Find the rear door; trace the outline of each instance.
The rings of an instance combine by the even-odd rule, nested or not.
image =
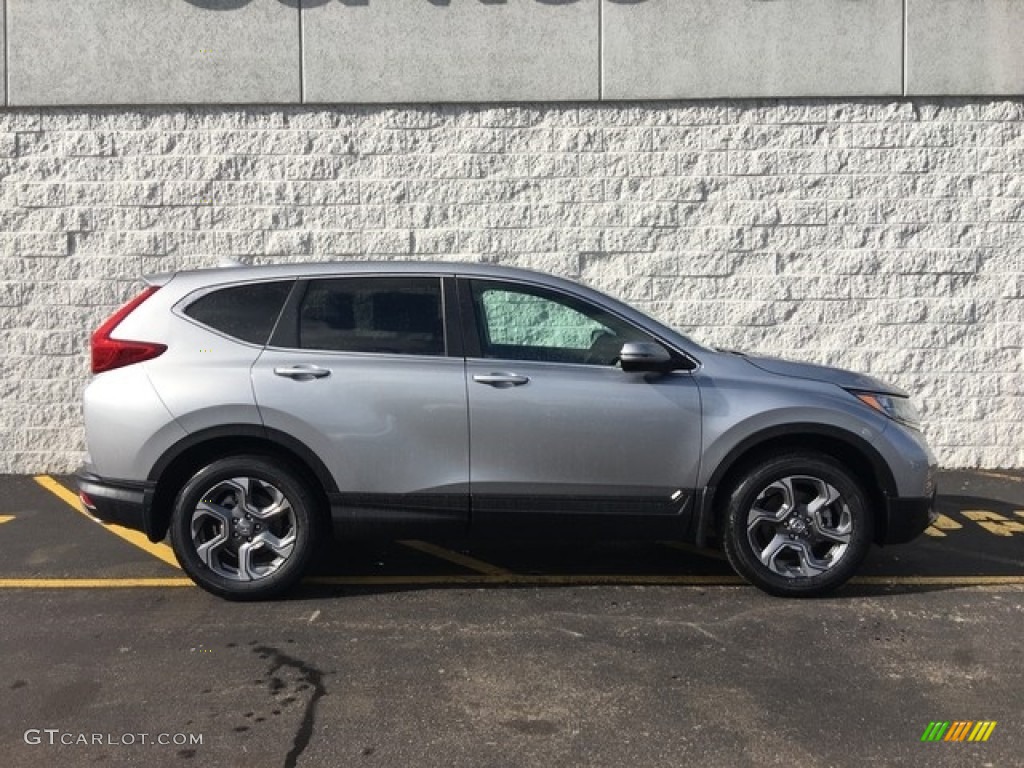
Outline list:
[[[658,341],[644,330],[590,302],[547,287],[509,281],[463,279],[459,285],[466,324],[467,378],[470,418],[472,514],[474,526],[495,527],[514,535],[548,523],[566,526],[569,535],[621,533],[625,535],[678,534],[687,526],[698,469],[701,424],[699,392],[689,371],[665,373],[626,373],[616,364],[619,350],[626,341]]]
[[[468,428],[463,356],[445,323],[445,303],[442,276],[401,274],[377,276],[356,275],[311,279],[298,284],[269,345],[253,366],[252,377],[256,400],[265,425],[300,440],[323,460],[340,489],[333,505],[336,522],[359,526],[417,525],[464,527],[468,513]]]

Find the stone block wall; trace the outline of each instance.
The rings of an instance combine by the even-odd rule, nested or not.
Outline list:
[[[536,268],[581,280],[638,305],[704,343],[844,366],[878,375],[914,392],[926,418],[928,436],[944,466],[1021,467],[1024,459],[1024,100],[980,98],[384,106],[20,108],[0,111],[0,472],[61,472],[73,469],[84,454],[79,399],[88,378],[88,333],[139,288],[141,273],[214,265],[225,257],[257,263],[345,258],[479,260]]]

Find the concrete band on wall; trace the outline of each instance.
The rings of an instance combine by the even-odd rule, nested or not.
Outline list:
[[[501,102],[760,97],[835,97],[1024,93],[1024,3],[1011,0],[171,0],[3,0],[6,13],[0,23],[0,106],[132,104]]]
[[[584,281],[639,305],[705,343],[850,367],[886,378],[914,392],[923,408],[929,436],[944,466],[1024,466],[1024,215],[1024,100],[948,99],[928,100],[803,100],[482,106],[15,109],[0,112],[0,473],[72,470],[84,455],[79,400],[88,376],[88,333],[139,288],[140,273],[213,265],[225,256],[260,263],[345,257],[483,260],[538,268]]]

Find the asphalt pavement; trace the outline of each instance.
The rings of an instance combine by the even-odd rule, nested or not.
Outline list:
[[[67,478],[0,477],[0,605],[4,619],[0,642],[4,711],[0,739],[5,766],[73,765],[376,766],[801,766],[1021,766],[1024,742],[1024,473],[950,472],[941,476],[938,523],[915,543],[873,551],[859,579],[829,598],[797,601],[772,598],[740,582],[721,559],[674,542],[601,544],[425,541],[337,544],[327,549],[306,583],[290,598],[271,603],[231,604],[191,587],[162,546],[95,522],[74,506]],[[965,738],[921,741],[934,722]]]

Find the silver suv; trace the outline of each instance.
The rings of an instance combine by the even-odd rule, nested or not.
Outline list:
[[[539,273],[480,264],[354,263],[233,267],[150,277],[149,286],[92,334],[93,378],[83,397],[89,456],[78,477],[82,501],[97,517],[143,531],[155,542],[168,535],[182,568],[202,587],[227,599],[276,596],[299,581],[323,537],[483,535],[684,539],[701,546],[721,546],[736,572],[768,593],[792,596],[818,595],[844,584],[862,563],[872,543],[906,542],[923,531],[933,517],[934,462],[907,394],[876,379],[842,370],[705,348],[621,302],[575,283]]]

